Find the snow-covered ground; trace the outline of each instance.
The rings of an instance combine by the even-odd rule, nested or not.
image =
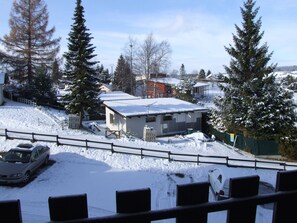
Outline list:
[[[86,193],[88,197],[88,208],[90,217],[110,215],[115,213],[116,208],[115,199],[115,191],[120,190],[125,190],[145,188],[150,187],[152,195],[151,200],[153,210],[172,207],[176,205],[175,189],[177,184],[181,184],[207,181],[208,170],[215,168],[229,169],[225,167],[216,165],[201,165],[177,162],[171,162],[167,160],[154,158],[141,158],[137,156],[114,154],[108,151],[95,150],[66,146],[58,146],[52,143],[45,143],[51,147],[51,158],[55,163],[45,169],[31,182],[23,187],[0,186],[0,200],[20,199],[24,222],[49,222],[48,196],[56,196]],[[160,138],[154,143],[135,139],[131,140],[127,138],[117,139],[107,139],[102,135],[95,135],[85,130],[72,130],[63,124],[67,118],[64,112],[51,109],[40,109],[16,102],[7,101],[5,105],[0,107],[0,131],[4,129],[42,133],[65,135],[95,140],[114,141],[128,145],[187,152],[204,155],[217,155],[241,158],[246,158],[242,155],[218,142],[202,143],[193,135],[189,138],[178,137],[166,138]],[[259,175],[261,179],[275,185],[277,171],[271,170],[233,168],[238,171],[239,175],[244,174]],[[257,223],[271,222],[271,211],[258,206]],[[20,140],[7,140],[0,136],[1,151],[5,151],[24,141]],[[209,213],[209,222],[223,222],[227,212]],[[175,222],[172,219],[159,222]],[[211,191],[209,200],[214,200]]]

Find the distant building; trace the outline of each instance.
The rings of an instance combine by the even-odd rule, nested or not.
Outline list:
[[[202,130],[202,113],[207,112],[207,109],[196,104],[194,104],[174,98],[154,98],[150,99],[121,100],[115,101],[105,101],[104,104],[106,108],[106,125],[109,130],[114,131],[119,131],[126,134],[130,134],[143,139],[143,131],[146,126],[155,130],[157,136],[170,135],[183,133],[189,130],[193,131]]]
[[[209,83],[203,82],[197,82],[193,87],[193,97],[196,98],[203,98],[206,94],[207,91],[209,87]]]
[[[112,85],[110,84],[102,84],[100,87],[100,91],[103,92],[111,92],[112,90]]]
[[[172,97],[176,96],[176,90],[175,90],[177,85],[180,84],[180,80],[176,78],[153,78],[149,80],[148,80],[146,84],[146,94],[148,98],[155,98]]]
[[[2,105],[4,101],[3,90],[4,83],[5,79],[5,74],[4,73],[0,73],[0,105]]]

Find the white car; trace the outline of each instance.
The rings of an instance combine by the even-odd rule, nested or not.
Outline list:
[[[217,168],[219,169],[213,169],[208,172],[208,180],[210,184],[211,190],[213,191],[216,200],[220,200],[229,198],[229,188],[230,178],[233,178],[245,176],[242,172],[237,170],[235,171],[231,169],[227,171],[228,170],[222,171],[224,170]],[[272,193],[275,191],[273,186],[270,183],[261,181],[259,183],[259,194],[263,194]],[[266,204],[262,206],[265,208],[271,208],[271,204]]]

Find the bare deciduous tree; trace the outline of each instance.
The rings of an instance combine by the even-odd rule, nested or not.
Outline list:
[[[168,41],[163,41],[159,43],[154,39],[153,33],[150,33],[146,38],[143,43],[132,48],[135,56],[133,58],[133,71],[137,71],[138,74],[144,74],[146,77],[146,79],[150,79],[150,75],[153,73],[157,73],[161,71],[163,71],[167,69],[170,63],[171,51],[171,47]]]

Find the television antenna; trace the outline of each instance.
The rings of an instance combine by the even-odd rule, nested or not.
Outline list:
[[[156,100],[155,102],[145,105],[146,108],[147,106],[147,115],[149,115],[149,111],[150,107],[156,103],[158,102]]]

